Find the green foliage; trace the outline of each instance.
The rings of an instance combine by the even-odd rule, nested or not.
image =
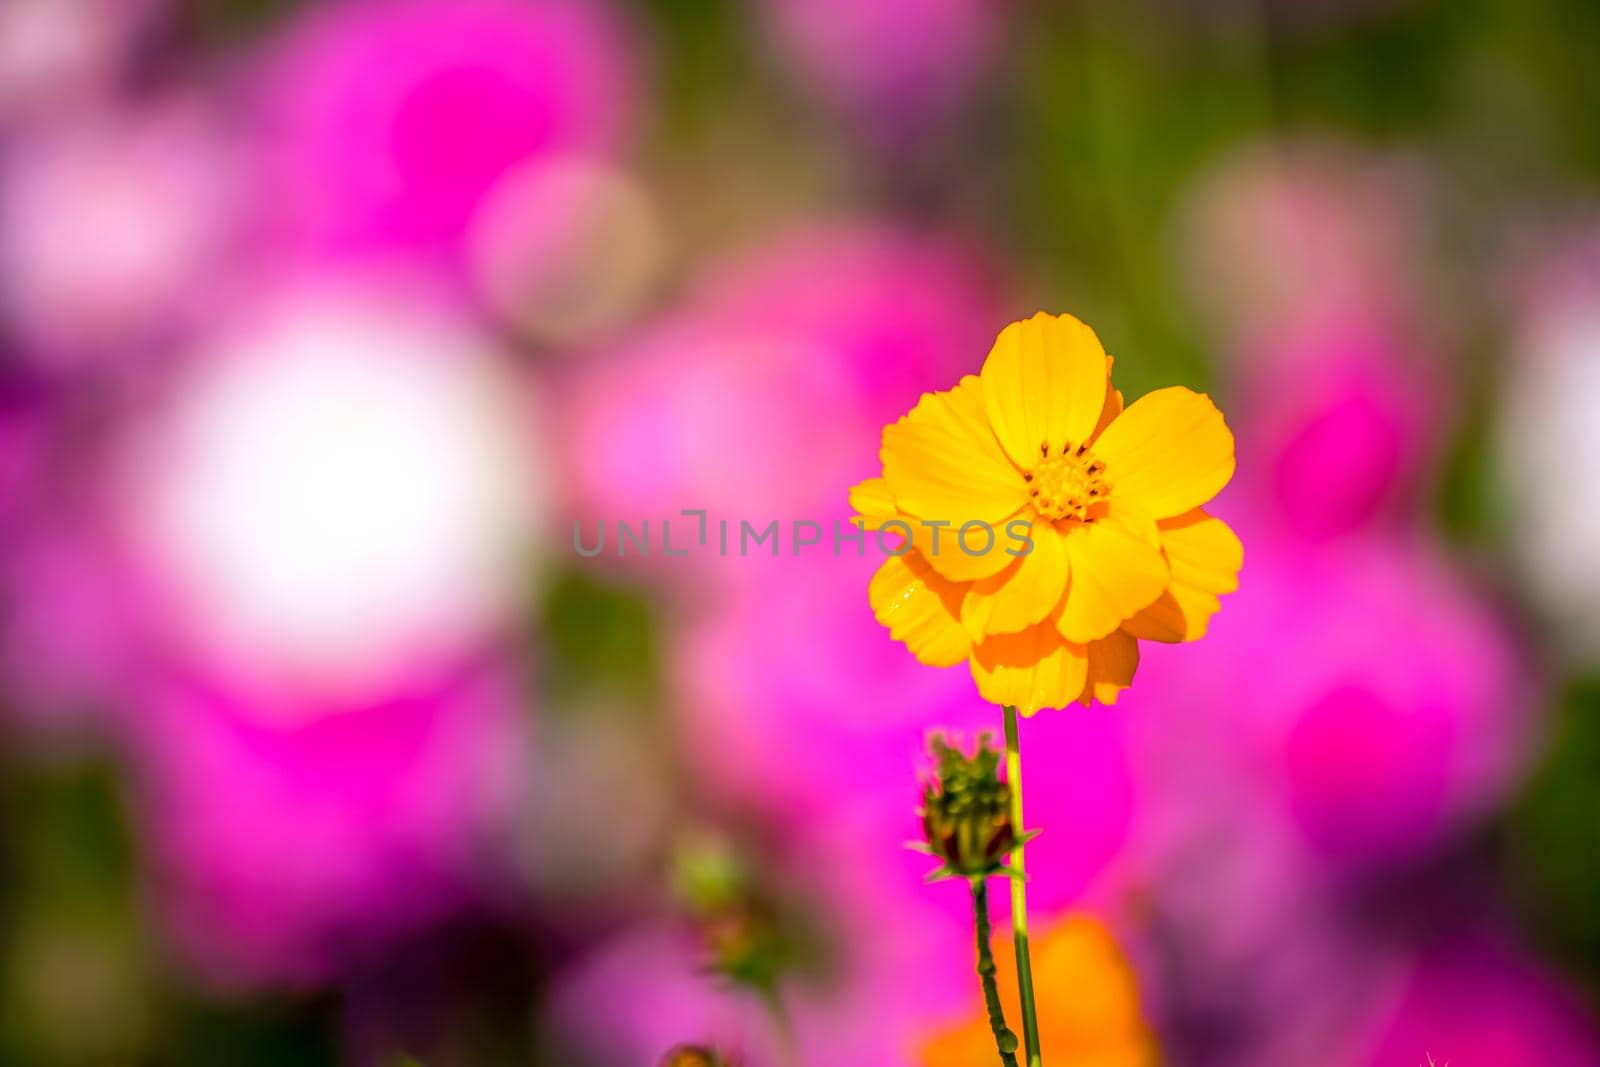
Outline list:
[[[1540,935],[1547,947],[1586,973],[1591,984],[1600,989],[1600,910],[1595,907],[1595,888],[1600,885],[1600,750],[1600,677],[1572,683],[1560,698],[1546,757],[1508,817],[1506,840],[1509,851],[1509,879],[1520,894],[1528,927]]]
[[[555,577],[546,590],[536,636],[543,650],[541,683],[545,694],[558,704],[576,703],[586,696],[605,695],[619,696],[642,705],[658,698],[661,691],[657,613],[649,599],[637,590],[599,582],[579,572],[571,571]],[[597,695],[597,686],[607,692]]]

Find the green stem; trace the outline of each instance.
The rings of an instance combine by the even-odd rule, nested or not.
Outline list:
[[[779,1039],[781,1062],[784,1067],[799,1067],[800,1059],[799,1049],[793,1019],[780,991],[774,986],[763,991],[761,995],[777,1031]]]
[[[978,963],[977,968],[981,981],[990,1024],[1002,1064],[1006,1067],[1017,1067],[1016,1051],[1018,1044],[1016,1036],[1007,1026],[996,982],[996,969],[991,950],[991,933],[986,880],[982,878],[972,879],[972,890],[975,921]]]
[[[1022,784],[1017,713],[1015,706],[1006,705],[1004,709],[1007,779],[1010,789],[1010,816],[1016,839],[1010,858],[1012,921],[1027,1067],[1041,1067],[1042,1061],[1040,1048],[1027,925],[1024,855],[1025,824],[1023,820]]]

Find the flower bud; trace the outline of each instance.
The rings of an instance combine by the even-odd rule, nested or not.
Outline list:
[[[791,930],[796,920],[785,907],[784,901],[762,882],[725,841],[709,834],[685,840],[678,851],[674,873],[679,897],[708,956],[705,964],[711,972],[768,995],[777,987],[784,972],[798,963],[804,947]]]
[[[946,877],[983,878],[1005,872],[1001,862],[1016,843],[1016,831],[1010,819],[1010,786],[998,778],[998,754],[988,747],[988,735],[980,736],[972,757],[947,742],[943,736],[935,735],[930,741],[930,752],[936,762],[935,772],[925,783],[921,816],[928,850],[944,864],[930,876],[930,881]]]
[[[684,1044],[676,1047],[667,1053],[660,1062],[659,1067],[731,1067],[733,1066],[710,1047]]]

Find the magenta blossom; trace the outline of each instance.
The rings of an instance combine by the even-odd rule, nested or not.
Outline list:
[[[96,360],[103,368],[110,357],[169,350],[172,341],[216,293],[215,279],[235,231],[241,178],[230,146],[202,107],[176,100],[144,112],[90,120],[35,134],[21,143],[0,179],[0,305],[26,346],[22,355],[52,373],[80,370]]]
[[[827,498],[827,488],[847,483],[856,462],[849,445],[867,432],[865,420],[854,417],[852,384],[830,353],[803,337],[746,328],[688,314],[650,329],[619,352],[583,369],[566,412],[566,444],[577,512],[587,523],[650,520],[653,527],[684,509],[708,509],[711,522],[742,519],[763,524],[773,518],[810,515],[810,507]],[[836,412],[829,434],[816,434],[815,412]],[[697,533],[693,520],[679,519],[677,549]],[[608,558],[615,556],[615,544],[606,544]]]
[[[157,616],[138,568],[120,552],[107,506],[101,458],[108,441],[85,429],[66,388],[8,381],[0,386],[0,601],[0,683],[11,697],[4,710],[36,740],[99,732],[141,678],[140,621]]]
[[[1436,845],[1502,797],[1524,765],[1538,726],[1530,716],[1517,646],[1496,612],[1423,544],[1367,537],[1318,548],[1274,533],[1270,526],[1248,520],[1237,525],[1250,548],[1247,581],[1201,643],[1146,662],[1136,690],[1141,721],[1148,721],[1153,778],[1166,782],[1171,795],[1183,795],[1182,778],[1193,773],[1199,794],[1176,810],[1230,811],[1226,797],[1237,794],[1242,807],[1267,811],[1299,841],[1301,850],[1316,862],[1358,867],[1416,856]],[[1164,723],[1192,721],[1206,736],[1221,778],[1203,775],[1181,740],[1163,746]]]
[[[197,677],[160,686],[143,705],[134,750],[161,907],[179,945],[207,978],[224,987],[321,980],[359,964],[374,946],[464,905],[482,882],[513,805],[521,735],[515,687],[498,668],[469,667],[450,674],[420,677],[357,702],[331,706],[312,695],[287,708],[291,694],[264,694]]]
[[[701,305],[716,319],[803,338],[847,374],[856,406],[873,422],[890,422],[923,392],[946,380],[977,370],[992,339],[992,321],[1000,314],[998,284],[981,250],[955,237],[932,237],[882,224],[839,224],[796,230],[764,246],[737,255],[713,270],[703,286]]]
[[[351,254],[392,249],[453,252],[484,197],[516,165],[550,154],[609,154],[628,136],[637,85],[630,36],[611,7],[577,0],[404,0],[393,4],[345,0],[306,10],[266,69],[265,117],[269,127],[268,164],[288,241],[316,253]]]
[[[892,798],[911,808],[931,729],[950,730],[969,741],[985,731],[999,744],[1001,712],[976,696],[963,670],[925,668],[886,634],[860,596],[878,559],[852,556],[734,561],[744,582],[689,627],[674,656],[682,729],[700,782],[740,810],[760,813],[793,831],[868,803]],[[1078,899],[1120,854],[1137,807],[1120,718],[1073,709],[1056,715],[1036,717],[1027,724],[1027,751],[1040,772],[1025,781],[1029,824],[1052,830],[1029,848],[1035,906],[1052,907]],[[1072,767],[1070,775],[1047,770]]]
[[[1242,352],[1237,371],[1237,403],[1230,409],[1244,446],[1238,492],[1249,494],[1297,536],[1315,540],[1345,535],[1384,518],[1409,526],[1417,505],[1416,494],[1435,458],[1449,393],[1414,355],[1419,346],[1393,327],[1348,317],[1327,321],[1309,318],[1281,334],[1260,338]]]
[[[861,457],[874,454],[883,422],[912,405],[919,393],[982,363],[996,316],[992,285],[980,260],[964,246],[879,226],[816,227],[737,257],[712,273],[678,313],[586,366],[571,390],[566,439],[577,515],[589,521],[651,520],[653,526],[687,508],[706,508],[711,520],[750,521],[830,520],[846,516],[838,488],[862,477]],[[678,537],[691,533],[692,520],[679,520]],[[826,413],[826,433],[819,430],[818,413]]]
[[[10,0],[0,7],[0,123],[26,125],[58,117],[65,110],[88,110],[104,102],[136,65],[151,38],[176,5],[166,0]]]
[[[1459,938],[1421,953],[1399,983],[1390,1002],[1375,1011],[1366,1039],[1346,1058],[1337,1061],[1350,1067],[1410,1067],[1431,1061],[1439,1065],[1481,1063],[1504,1067],[1593,1067],[1600,1064],[1600,1028],[1574,991],[1522,952],[1495,936],[1479,935]]]
[[[1322,1043],[1347,1032],[1349,1014],[1368,1001],[1391,952],[1362,909],[1370,894],[1443,853],[1507,796],[1526,767],[1541,731],[1524,655],[1499,610],[1425,543],[1384,528],[1334,540],[1308,540],[1260,513],[1223,508],[1249,549],[1239,591],[1214,619],[1205,640],[1146,656],[1124,708],[1140,805],[1119,865],[1122,887],[1148,894],[1163,978],[1161,1011],[1175,1031],[1231,1063],[1311,1062],[1325,1055]]]

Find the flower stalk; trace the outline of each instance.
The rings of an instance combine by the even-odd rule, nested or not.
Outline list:
[[[960,877],[968,882],[973,900],[978,970],[990,1026],[1003,1067],[1017,1067],[1018,1038],[1006,1023],[997,985],[988,902],[987,882],[991,877],[1013,875],[1004,864],[1017,842],[1028,835],[1017,832],[1014,786],[999,777],[999,753],[989,748],[987,735],[981,736],[971,757],[936,734],[929,745],[937,767],[925,787],[921,814],[926,844],[919,847],[940,859],[943,864],[929,876],[931,881]]]
[[[1019,1067],[1015,1052],[1019,1042],[1006,1023],[996,980],[996,967],[991,950],[991,930],[987,893],[987,882],[985,878],[973,878],[971,884],[976,932],[977,958],[977,970],[981,980],[990,1027],[994,1035],[998,1054],[1004,1067]]]
[[[1027,1067],[1040,1067],[1042,1060],[1039,1045],[1038,1026],[1028,936],[1024,855],[1025,835],[1018,832],[1011,849],[1009,863],[1013,933]],[[1014,827],[1023,827],[1022,781],[1017,709],[1012,705],[1004,705],[1004,721],[1007,783],[1009,787],[1010,821]]]

